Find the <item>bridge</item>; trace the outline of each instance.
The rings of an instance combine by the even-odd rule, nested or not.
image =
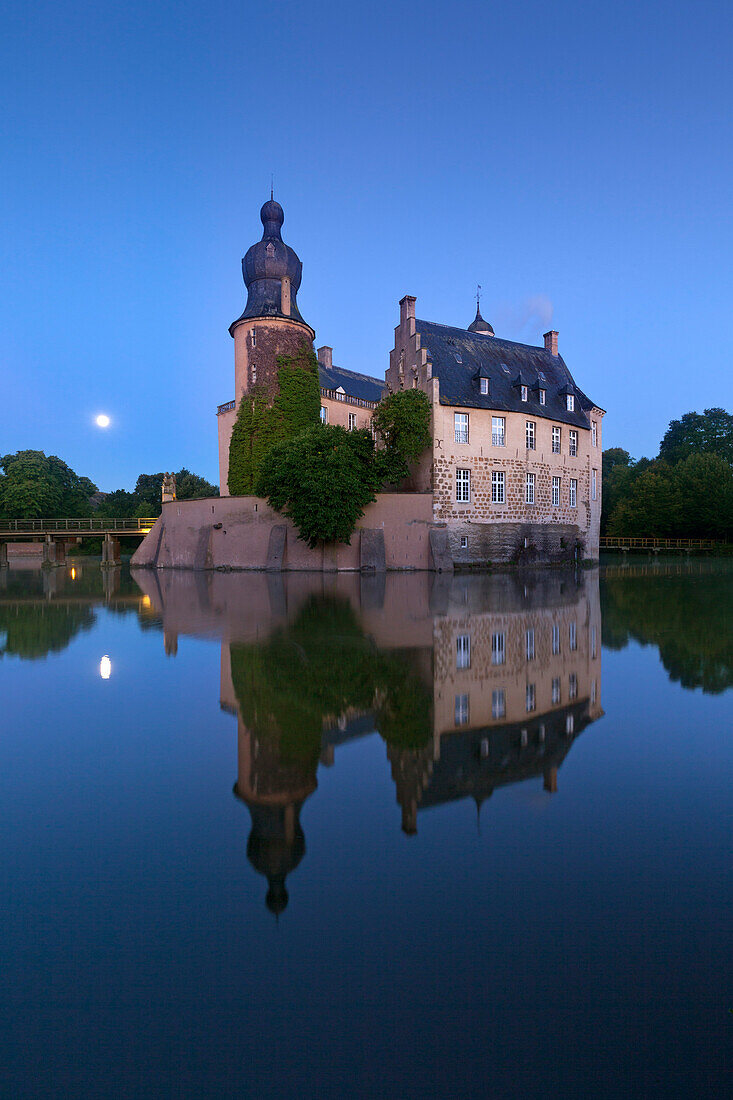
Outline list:
[[[64,564],[67,544],[79,542],[85,538],[102,538],[102,565],[114,565],[120,562],[120,539],[126,537],[145,537],[156,521],[156,517],[136,518],[85,517],[81,518],[27,519],[0,519],[0,568],[8,564],[8,542],[41,542],[43,546],[43,564],[50,566]]]
[[[663,550],[668,551],[681,550],[689,552],[695,550],[717,550],[731,545],[724,540],[641,537],[628,537],[604,536],[599,539],[599,548],[603,551],[644,551],[657,553]]]

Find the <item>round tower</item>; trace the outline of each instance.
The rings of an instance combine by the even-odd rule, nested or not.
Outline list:
[[[244,312],[228,327],[235,344],[235,368],[236,402],[255,385],[264,390],[271,401],[277,391],[277,356],[299,356],[304,344],[311,351],[316,332],[303,320],[297,305],[297,292],[301,284],[302,264],[294,250],[284,243],[281,234],[284,217],[282,206],[272,198],[261,207],[260,216],[263,226],[262,239],[250,247],[242,261],[243,279],[248,292]]]

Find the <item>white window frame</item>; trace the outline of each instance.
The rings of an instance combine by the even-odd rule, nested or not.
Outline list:
[[[454,438],[456,443],[465,444],[469,443],[469,414],[457,412],[454,415]]]
[[[321,423],[326,424],[328,423],[328,411],[327,407],[322,405],[320,408],[320,417]]]
[[[254,327],[250,329],[250,345],[252,348],[256,347],[256,330]]]
[[[528,387],[525,385],[521,385],[520,390],[520,396],[522,402],[527,402],[528,398]]]
[[[574,412],[574,394],[566,394],[566,410],[570,412]]]
[[[471,665],[471,645],[470,634],[461,634],[456,637],[456,669],[470,669]]]
[[[536,688],[534,683],[528,683],[526,686],[525,698],[526,712],[531,714],[536,708]]]
[[[491,495],[492,503],[499,504],[506,504],[506,476],[504,471],[492,470],[491,477]]]
[[[492,416],[492,445],[504,447],[506,436],[506,417],[500,417]]]
[[[576,457],[578,453],[578,431],[571,429],[569,432],[569,455],[572,457]]]
[[[530,661],[535,659],[535,633],[534,628],[528,628],[525,632],[525,646],[526,660]]]
[[[592,420],[591,424],[592,440],[592,445],[594,448],[598,446],[597,437],[597,422]]]
[[[569,505],[572,509],[577,507],[577,479],[571,478],[569,484]]]
[[[454,723],[456,726],[467,725],[469,720],[469,695],[466,693],[455,695]]]
[[[570,673],[568,680],[568,696],[569,700],[573,700],[577,698],[578,692],[578,688],[577,675],[574,673]]]
[[[468,548],[468,536],[460,536],[460,548],[464,549]]]
[[[492,665],[504,665],[506,660],[506,636],[504,631],[499,632],[493,632],[491,637]]]
[[[552,705],[558,705],[561,701],[561,677],[554,677],[552,680]]]
[[[574,715],[569,713],[566,717],[565,727],[565,731],[566,735],[571,735],[574,731]]]
[[[558,426],[552,426],[552,454],[561,454],[561,428]]]
[[[541,406],[546,406],[546,390],[543,388],[539,388],[539,402]]]
[[[552,629],[552,654],[555,655],[559,654],[561,650],[561,637],[560,626],[557,624],[553,624]]]
[[[525,442],[527,450],[536,450],[536,422],[530,421],[525,421]]]
[[[561,495],[561,477],[557,476],[552,476],[552,506],[556,507],[560,505]]]
[[[348,426],[349,430],[356,430],[357,426],[357,418],[355,413],[348,412]]]
[[[591,497],[593,501],[597,500],[597,471],[594,467],[591,472]]]
[[[257,367],[255,363],[250,364],[250,368],[251,384],[255,386],[257,379]]]
[[[481,377],[479,381],[480,381],[480,393],[483,395],[489,395],[489,379]]]
[[[506,706],[505,693],[504,689],[494,689],[492,692],[492,718],[496,720],[505,717],[506,711]]]
[[[571,651],[577,650],[577,625],[576,621],[571,621],[569,624],[569,647]]]
[[[536,474],[527,472],[525,480],[525,503],[528,505],[534,505],[535,503]]]
[[[456,503],[470,503],[471,495],[471,484],[470,469],[460,468],[456,470]]]

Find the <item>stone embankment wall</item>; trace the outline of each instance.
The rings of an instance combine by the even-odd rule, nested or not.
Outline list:
[[[312,549],[300,539],[293,524],[270,508],[265,501],[252,496],[211,498],[193,501],[174,501],[164,504],[162,514],[133,557],[131,564],[156,568],[264,570],[356,571],[362,569],[375,571],[436,568],[432,546],[440,532],[433,532],[432,494],[394,494],[378,494],[377,501],[366,508],[349,545],[333,544]],[[452,562],[440,561],[438,568],[452,568]]]

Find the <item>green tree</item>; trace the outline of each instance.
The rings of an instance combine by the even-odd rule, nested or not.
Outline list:
[[[348,544],[356,523],[366,505],[374,500],[379,481],[374,459],[374,443],[368,430],[349,431],[339,426],[329,426],[318,423],[296,437],[274,446],[260,472],[255,488],[257,495],[264,496],[275,510],[290,517],[298,529],[300,537],[313,548],[321,542],[341,541]]]
[[[389,395],[380,402],[375,410],[372,421],[372,427],[382,439],[384,446],[377,454],[377,465],[380,481],[385,484],[396,484],[410,475],[410,463],[415,462],[431,443],[430,423],[431,407],[427,395],[420,389],[398,391]]]
[[[691,455],[705,453],[716,454],[733,464],[733,415],[718,407],[704,409],[703,415],[693,412],[687,413],[678,420],[672,420],[660,445],[659,457],[672,464],[682,461]]]
[[[602,499],[601,532],[605,534],[610,516],[616,505],[623,496],[631,480],[634,467],[634,462],[628,451],[618,447],[605,450],[602,456]]]
[[[88,515],[90,510],[89,496],[97,489],[88,478],[81,478],[64,462],[56,456],[46,456],[44,452],[27,450],[4,456],[0,461],[3,474],[0,478],[0,509],[7,518],[39,518],[72,517]]]
[[[678,531],[681,537],[703,537],[725,539],[733,538],[733,466],[719,455],[709,453],[705,454],[692,454],[674,467],[673,473],[680,504]]]
[[[658,460],[647,465],[625,488],[625,495],[617,503],[609,519],[609,531],[612,535],[637,537],[652,536],[662,537],[675,535],[679,529],[681,514],[681,504],[678,486],[672,468],[664,462]]]

